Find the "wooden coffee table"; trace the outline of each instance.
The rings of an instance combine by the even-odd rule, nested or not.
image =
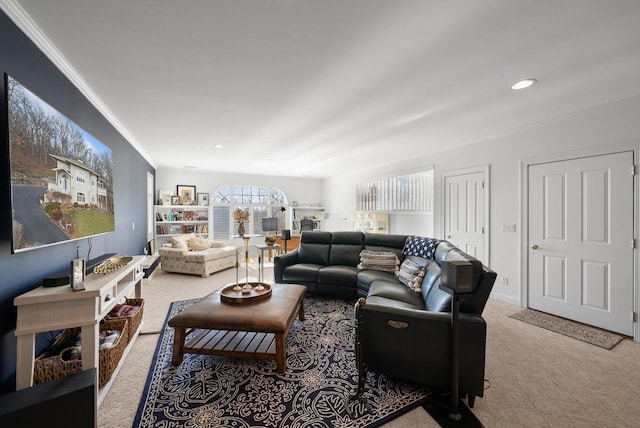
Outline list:
[[[237,358],[262,359],[276,360],[278,373],[284,373],[286,369],[286,337],[296,317],[304,321],[304,298],[306,286],[294,284],[273,284],[270,298],[252,303],[229,303],[221,300],[221,290],[209,294],[196,303],[168,320],[168,325],[175,329],[172,359],[172,365],[179,365],[185,353],[227,356]],[[199,330],[196,334],[185,343],[185,338],[194,330]]]

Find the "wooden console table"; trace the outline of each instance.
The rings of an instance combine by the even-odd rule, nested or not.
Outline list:
[[[17,339],[16,389],[20,390],[32,386],[35,354],[35,333],[59,330],[67,328],[81,327],[82,339],[82,367],[84,371],[98,366],[98,346],[99,324],[115,305],[135,291],[135,298],[142,298],[143,265],[147,256],[135,256],[126,266],[105,275],[89,273],[84,282],[86,290],[74,292],[70,285],[55,287],[39,287],[16,297],[13,304],[17,307],[17,321],[15,334]],[[102,401],[111,381],[98,393],[98,404]],[[133,337],[123,355],[120,364],[124,360],[133,342]],[[111,377],[115,379],[117,368]]]

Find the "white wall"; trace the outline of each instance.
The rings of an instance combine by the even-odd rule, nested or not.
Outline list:
[[[640,144],[640,97],[633,97],[621,101],[599,106],[527,128],[499,135],[477,144],[445,149],[438,153],[408,154],[406,159],[398,158],[383,168],[356,173],[351,172],[321,180],[313,179],[222,173],[194,170],[159,168],[156,175],[157,189],[174,189],[177,184],[197,185],[197,192],[212,192],[222,185],[236,184],[273,186],[283,191],[291,201],[295,200],[301,205],[322,203],[327,209],[326,230],[351,230],[351,213],[356,210],[355,184],[364,180],[435,167],[435,210],[433,216],[401,213],[390,215],[390,233],[413,234],[442,238],[441,193],[442,172],[490,164],[490,207],[489,236],[490,267],[499,274],[492,296],[515,304],[520,304],[521,247],[520,238],[521,219],[520,200],[520,164],[523,159],[601,147],[622,145],[637,149]],[[516,233],[502,232],[502,224],[516,224]],[[502,278],[508,278],[508,285],[503,284]],[[390,148],[390,153],[398,153]]]
[[[290,205],[296,200],[300,206],[315,204],[316,205],[323,203],[324,183],[322,179],[282,177],[276,176],[240,174],[179,168],[159,167],[156,172],[156,199],[158,190],[170,190],[176,195],[176,185],[195,185],[197,193],[208,193],[212,195],[210,200],[213,200],[213,193],[219,188],[226,185],[264,186],[277,188],[283,192],[287,198]]]
[[[490,255],[490,266],[498,275],[492,297],[516,304],[520,304],[520,247],[520,210],[520,163],[523,159],[556,153],[571,152],[597,147],[623,145],[637,148],[640,143],[640,121],[637,116],[640,111],[640,97],[635,97],[596,107],[516,132],[496,136],[478,144],[444,150],[438,153],[410,154],[408,159],[398,159],[383,169],[359,174],[348,174],[327,179],[325,183],[325,202],[328,212],[355,210],[355,184],[370,178],[386,176],[409,170],[415,170],[428,165],[434,165],[435,175],[435,205],[433,233],[426,236],[442,237],[441,194],[441,178],[442,172],[490,164],[490,221],[489,225]],[[419,224],[414,224],[415,218],[404,215],[396,217],[396,222],[391,225],[391,233],[409,233],[422,234]],[[517,224],[516,233],[502,232],[502,224]],[[503,285],[502,277],[508,278],[508,285]],[[390,153],[398,152],[390,147]]]

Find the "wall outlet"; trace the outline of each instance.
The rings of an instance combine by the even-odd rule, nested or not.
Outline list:
[[[502,277],[502,284],[506,286],[508,285],[509,281],[508,282],[508,277]]]

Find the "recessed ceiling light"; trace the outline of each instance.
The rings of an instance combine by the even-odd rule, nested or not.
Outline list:
[[[215,145],[214,146],[215,149],[220,149],[224,148],[224,146],[220,144],[217,144]]]
[[[524,79],[517,82],[512,85],[511,88],[513,90],[522,90],[527,88],[531,86],[537,82],[537,80],[532,78],[528,78],[530,79]]]
[[[188,165],[184,165],[183,168],[196,169],[198,168],[195,166]]]
[[[335,159],[331,158],[328,158],[327,161],[329,162],[331,162]]]

